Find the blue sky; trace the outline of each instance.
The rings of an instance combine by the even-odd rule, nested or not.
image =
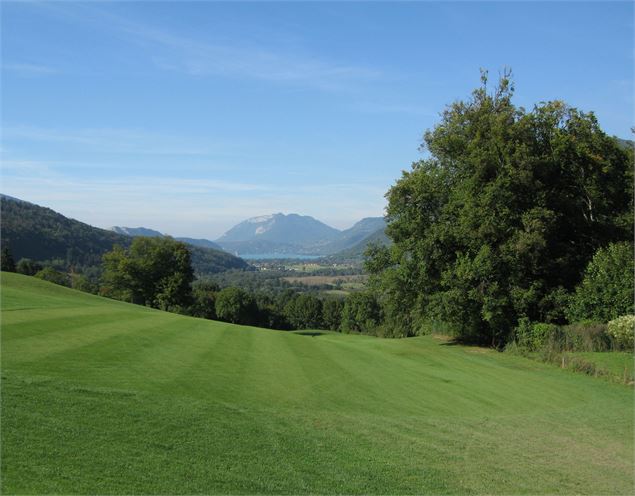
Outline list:
[[[173,235],[215,238],[246,217],[277,212],[308,214],[341,229],[361,218],[383,214],[385,190],[421,155],[418,149],[423,132],[434,125],[446,103],[467,97],[479,82],[479,68],[487,68],[494,78],[505,65],[513,68],[517,104],[531,107],[534,103],[557,98],[597,115],[607,133],[630,139],[633,123],[633,2],[386,3],[44,2],[2,2],[2,191],[101,227],[116,225],[151,227]]]

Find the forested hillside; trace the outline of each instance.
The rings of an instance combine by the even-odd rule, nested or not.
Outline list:
[[[42,262],[53,262],[58,266],[80,268],[97,266],[101,264],[103,254],[112,249],[114,245],[129,246],[133,237],[94,227],[79,221],[68,218],[50,209],[2,195],[1,200],[1,235],[3,248],[8,248],[16,261],[26,258]],[[218,250],[188,245],[192,255],[192,265],[197,274],[211,274],[230,269],[244,269],[250,267],[245,261],[228,253]]]

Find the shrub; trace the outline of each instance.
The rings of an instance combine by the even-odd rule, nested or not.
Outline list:
[[[558,331],[558,326],[546,323],[532,323],[528,318],[521,318],[518,325],[515,330],[515,340],[518,346],[526,349],[530,351],[536,351],[542,349],[553,337]]]
[[[74,289],[85,292],[89,293],[96,294],[98,289],[96,285],[91,282],[85,275],[81,274],[73,273],[70,277],[70,286]]]
[[[583,280],[577,288],[567,311],[567,316],[570,322],[575,322],[590,319],[596,321],[607,322],[620,316],[633,313],[633,297],[634,287],[633,274],[634,270],[633,249],[633,244],[629,242],[614,243],[598,250],[586,268]]]
[[[25,274],[23,275],[33,276],[44,267],[39,263],[27,258],[23,258],[19,260],[19,261],[16,267],[18,273]]]
[[[35,277],[39,278],[46,281],[60,285],[69,286],[69,281],[67,275],[56,270],[51,267],[46,267],[35,274]]]
[[[617,347],[623,349],[632,350],[634,346],[634,337],[635,315],[626,315],[613,320],[608,323],[608,333],[614,341]]]
[[[560,327],[558,332],[554,335],[552,341],[548,345],[559,351],[583,352],[604,351],[610,350],[612,347],[611,339],[607,333],[607,328],[606,324],[596,322],[586,321]]]
[[[567,363],[565,358],[565,363],[567,367],[576,372],[583,373],[588,375],[597,376],[602,376],[607,375],[607,372],[595,364],[584,359],[579,357],[571,357]]]

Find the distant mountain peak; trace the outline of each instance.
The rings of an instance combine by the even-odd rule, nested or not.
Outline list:
[[[221,237],[216,242],[228,251],[252,255],[277,253],[282,254],[296,254],[321,255],[330,254],[353,246],[368,236],[385,227],[384,217],[367,217],[356,223],[348,229],[341,231],[329,226],[310,216],[293,213],[287,214],[275,213],[250,218],[234,226]]]
[[[280,215],[284,215],[279,213],[280,214],[272,214],[253,217],[246,220],[245,222],[250,223],[263,223],[272,220],[275,216]]]
[[[266,241],[268,247],[273,243],[288,246],[304,247],[310,245],[328,243],[337,237],[340,231],[325,224],[310,216],[305,216],[293,213],[289,214],[275,213],[250,218],[234,226],[215,242],[231,250],[236,248],[234,243],[247,243],[251,245],[254,241],[262,242]]]

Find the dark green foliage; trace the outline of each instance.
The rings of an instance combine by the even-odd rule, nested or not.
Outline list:
[[[515,330],[514,337],[516,342],[520,347],[530,351],[537,351],[543,348],[549,340],[556,337],[558,332],[558,328],[555,324],[533,323],[526,318],[521,318]]]
[[[289,300],[284,309],[285,316],[293,328],[298,329],[315,329],[322,328],[322,301],[316,297],[309,294],[299,294]]]
[[[381,320],[380,308],[375,296],[369,292],[357,292],[349,295],[346,299],[342,311],[341,326],[342,332],[356,332],[370,334],[374,334]]]
[[[223,272],[227,270],[249,270],[249,265],[244,260],[224,251],[187,244],[191,254],[191,259],[193,268],[196,274],[203,276]]]
[[[76,273],[72,273],[70,276],[70,287],[77,290],[89,293],[96,294],[98,293],[99,287],[98,285],[94,283],[87,277],[83,274]]]
[[[237,324],[249,325],[257,322],[257,308],[253,299],[248,293],[239,288],[233,287],[223,289],[216,294],[215,307],[215,312],[218,319],[224,321]]]
[[[545,357],[558,356],[564,352],[602,352],[620,349],[618,345],[607,332],[607,324],[592,322],[584,322],[562,326],[552,324],[531,322],[525,318],[521,318],[518,325],[514,331],[514,342],[522,351],[538,352]]]
[[[338,299],[327,299],[323,301],[322,308],[322,321],[325,328],[329,330],[339,331],[341,326],[342,314],[344,303]]]
[[[17,272],[26,275],[32,276],[39,272],[44,267],[42,265],[30,259],[26,258],[21,258],[16,267]]]
[[[394,241],[390,249],[376,249],[367,264],[386,317],[402,336],[416,333],[424,321],[446,321],[458,338],[501,346],[522,316],[534,321],[563,322],[562,303],[580,280],[584,268],[595,251],[611,242],[632,239],[632,150],[621,148],[615,140],[603,133],[593,113],[583,113],[559,101],[542,103],[527,111],[512,104],[513,86],[506,75],[490,93],[484,74],[481,87],[474,91],[471,99],[454,103],[445,110],[440,123],[423,138],[430,157],[417,163],[388,191],[388,236]]]
[[[567,313],[570,321],[591,320],[607,322],[620,316],[634,313],[633,300],[635,287],[633,278],[635,267],[633,259],[633,243],[623,241],[598,250],[586,268],[582,282],[576,289]]]
[[[557,332],[552,339],[552,347],[559,347],[561,351],[589,352],[598,351],[607,351],[615,349],[611,339],[607,332],[607,326],[605,323],[591,322],[583,322],[559,327]]]
[[[291,291],[275,294],[261,291],[256,293],[254,297],[258,311],[258,319],[257,326],[262,327],[280,330],[287,330],[292,328],[286,317],[284,310],[285,305],[293,295]]]
[[[0,266],[0,270],[7,272],[16,272],[16,265],[12,255],[8,247],[4,246],[1,251]]]
[[[40,279],[60,285],[65,286],[70,286],[70,283],[68,275],[58,271],[51,267],[45,267],[45,268],[36,273],[34,276]]]
[[[220,289],[217,284],[207,281],[196,281],[193,285],[192,295],[193,299],[193,303],[190,309],[189,314],[196,317],[204,318],[214,320],[217,318],[215,309],[216,295]]]
[[[170,238],[146,237],[136,237],[128,250],[118,246],[104,255],[103,293],[122,300],[172,311],[181,311],[191,303],[191,284],[194,278],[189,250],[187,246]]]

